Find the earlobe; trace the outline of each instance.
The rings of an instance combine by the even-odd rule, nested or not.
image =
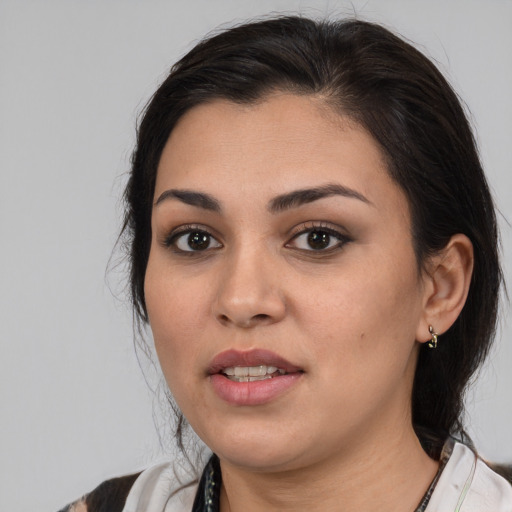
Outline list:
[[[428,263],[428,271],[425,277],[425,292],[423,316],[419,325],[416,339],[421,342],[431,342],[432,338],[430,326],[435,333],[441,334],[447,331],[458,317],[465,303],[468,294],[473,268],[473,246],[468,237],[462,234],[455,234],[450,240],[444,249],[432,257]]]

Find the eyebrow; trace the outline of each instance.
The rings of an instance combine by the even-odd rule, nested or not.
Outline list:
[[[219,201],[209,194],[188,190],[183,190],[171,189],[163,192],[154,204],[155,207],[167,199],[177,199],[186,204],[218,213],[221,213],[221,207]]]
[[[317,200],[336,195],[359,200],[369,205],[373,204],[362,194],[350,188],[337,184],[333,183],[322,186],[311,188],[307,188],[294,191],[278,196],[271,200],[268,206],[268,210],[272,213],[276,213],[303,205]]]
[[[373,204],[362,194],[350,188],[337,184],[327,184],[322,186],[310,188],[301,189],[277,196],[270,201],[268,205],[268,210],[274,214],[328,197],[336,195],[359,200],[369,205]],[[170,189],[163,192],[158,198],[154,204],[155,207],[164,201],[171,199],[176,199],[186,204],[218,213],[222,211],[220,202],[210,194],[190,190]]]

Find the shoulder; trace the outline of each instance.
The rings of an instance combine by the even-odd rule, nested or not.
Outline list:
[[[191,510],[194,502],[198,486],[198,479],[182,478],[176,475],[179,473],[172,463],[164,463],[151,467],[140,474],[132,488],[126,500],[126,505],[123,512],[145,512],[149,510],[153,511],[178,512],[185,510]]]
[[[141,473],[137,473],[121,477],[110,479],[102,483],[92,491],[77,501],[63,508],[60,512],[121,512],[125,505],[128,496],[134,483]]]
[[[148,510],[172,512],[181,512],[185,510],[191,510],[198,486],[197,481],[183,480],[176,476],[176,472],[172,463],[169,462],[153,466],[142,472],[108,480],[102,483],[92,491],[58,512],[144,512]]]
[[[468,447],[455,441],[450,448],[451,452],[449,459],[440,476],[426,511],[433,512],[451,510],[463,512],[512,512],[512,485],[494,471]]]

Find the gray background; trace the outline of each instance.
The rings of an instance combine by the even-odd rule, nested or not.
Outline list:
[[[411,0],[328,1],[268,0],[177,1],[93,0],[0,1],[0,219],[1,325],[0,388],[1,406],[0,443],[0,510],[13,511],[55,510],[108,477],[134,471],[161,457],[152,417],[152,399],[134,354],[129,306],[113,296],[105,280],[105,272],[120,222],[119,200],[133,142],[136,116],[171,64],[207,32],[223,24],[274,11],[299,11],[313,16],[358,14],[362,18],[383,22],[413,41],[435,60],[470,107],[487,173],[504,217],[511,219],[512,52],[512,2],[508,0],[415,1]],[[470,430],[483,455],[498,461],[512,461],[512,408],[511,401],[512,325],[504,319],[493,356],[468,398]],[[512,228],[502,221],[504,258],[509,284],[512,267]],[[110,288],[122,298],[122,266],[109,274]],[[510,307],[505,304],[503,318],[509,317]]]

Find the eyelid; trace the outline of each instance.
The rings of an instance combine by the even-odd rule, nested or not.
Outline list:
[[[325,253],[339,249],[347,243],[353,240],[351,236],[347,234],[346,230],[338,226],[334,227],[331,223],[324,221],[308,221],[294,227],[291,231],[289,241],[284,245],[287,247],[292,247],[290,244],[300,236],[309,232],[316,231],[324,232],[338,239],[339,243],[332,247],[322,250],[306,249],[294,248],[297,250],[319,254]]]
[[[299,224],[295,226],[290,230],[289,234],[289,238],[292,239],[298,235],[308,231],[318,230],[321,231],[326,231],[335,235],[341,237],[349,238],[347,231],[344,227],[337,225],[327,221],[307,221]]]
[[[219,236],[213,233],[214,230],[206,226],[199,224],[185,224],[172,229],[172,230],[163,236],[160,243],[165,247],[171,249],[177,253],[189,255],[205,253],[213,249],[217,249],[223,246],[222,242],[219,240]],[[194,250],[187,251],[178,248],[175,243],[178,238],[194,231],[204,233],[206,234],[219,245],[216,247],[209,248],[202,251],[192,251]]]

